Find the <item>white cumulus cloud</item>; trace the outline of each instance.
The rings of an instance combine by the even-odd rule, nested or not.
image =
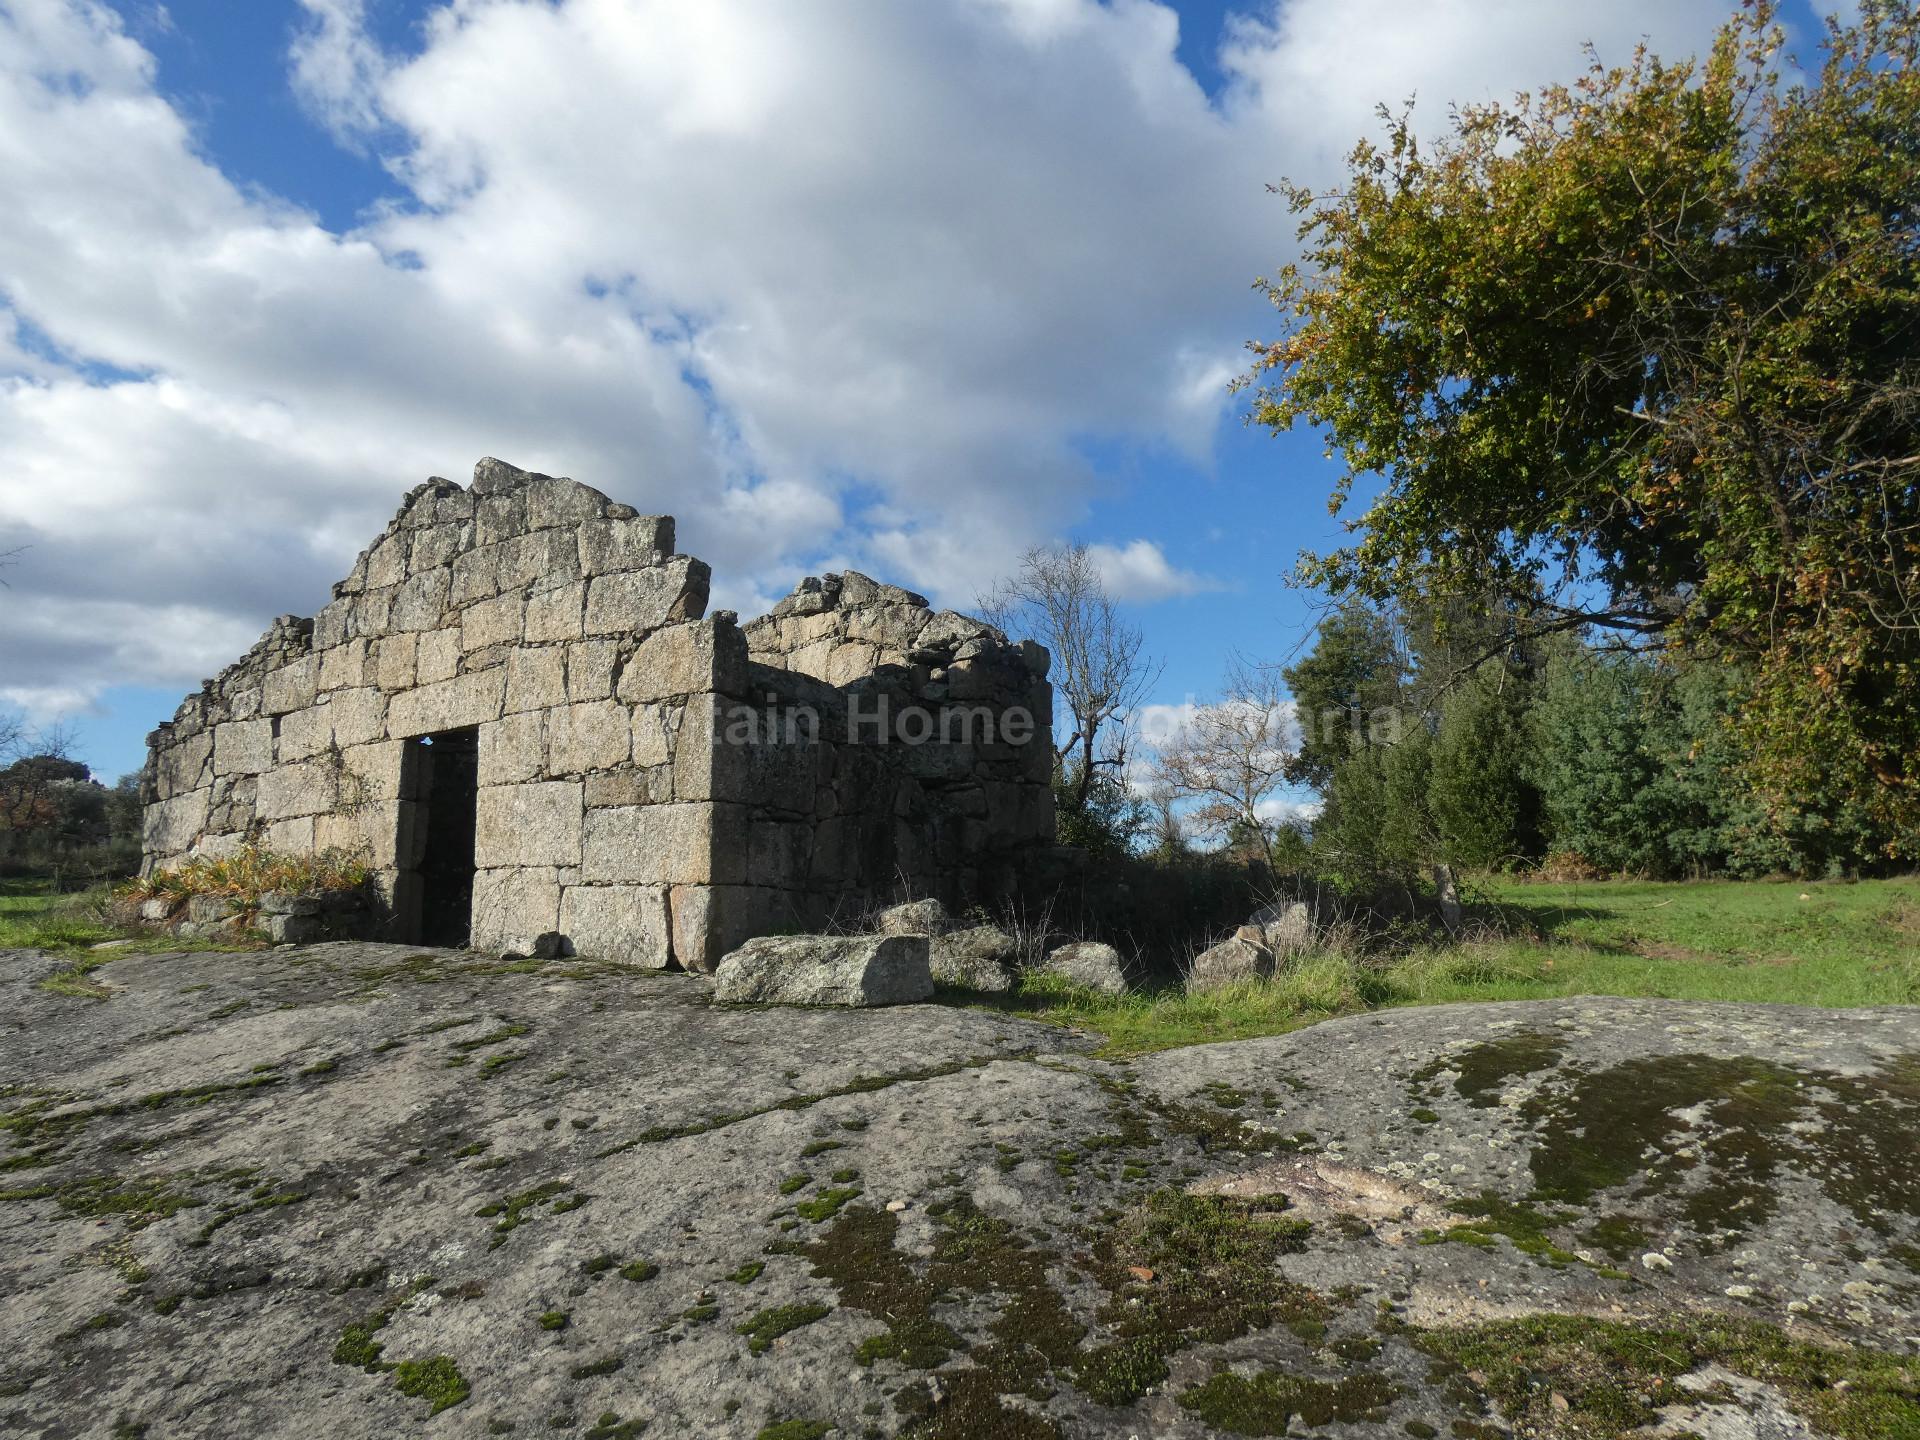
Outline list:
[[[298,32],[289,50],[290,78],[295,93],[308,110],[346,144],[356,148],[378,132],[382,123],[375,98],[388,66],[385,56],[367,34],[365,0],[298,0],[308,14],[308,24]]]
[[[1219,582],[1193,572],[1177,568],[1168,560],[1158,543],[1142,538],[1121,545],[1093,544],[1088,546],[1088,553],[1098,570],[1106,590],[1118,600],[1139,602],[1156,600],[1219,587]]]
[[[344,233],[224,172],[165,93],[155,59],[99,0],[8,0],[0,20],[0,553],[24,545],[0,605],[0,699],[88,694],[118,680],[187,686],[234,654],[277,612],[311,612],[410,485],[490,455],[587,481],[630,503],[679,515],[683,545],[714,564],[721,599],[748,608],[827,555],[963,604],[1029,545],[1085,523],[1094,492],[1085,437],[1204,454],[1244,340],[1267,323],[1247,283],[1282,254],[1289,226],[1263,181],[1324,175],[1382,98],[1468,96],[1571,72],[1584,36],[1617,53],[1645,31],[1670,52],[1699,46],[1723,0],[1627,0],[1607,8],[1545,0],[1284,0],[1235,25],[1223,55],[1229,89],[1211,99],[1178,60],[1175,12],[1148,0],[844,0],[455,0],[432,10],[408,54],[382,51],[359,0],[309,0],[286,59],[288,87],[346,143],[369,148],[393,178],[395,196]],[[1151,541],[1110,545],[1114,584],[1144,599],[1197,587]]]

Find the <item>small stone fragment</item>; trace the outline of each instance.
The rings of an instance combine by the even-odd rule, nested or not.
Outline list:
[[[1187,981],[1188,993],[1198,993],[1235,984],[1270,978],[1275,970],[1275,954],[1258,938],[1262,932],[1251,926],[1242,928],[1242,932],[1194,957]]]
[[[1112,946],[1096,941],[1081,941],[1058,947],[1048,957],[1043,969],[1077,984],[1110,995],[1125,994],[1130,988],[1124,972],[1122,957]]]
[[[721,1003],[864,1006],[912,1003],[930,999],[933,993],[926,938],[919,936],[762,936],[724,957],[715,973],[714,1001]]]
[[[944,934],[951,923],[943,906],[937,899],[921,899],[900,904],[881,911],[876,920],[876,927],[882,935],[915,935],[938,936]]]
[[[988,925],[942,934],[935,931],[931,941],[930,964],[935,983],[952,987],[992,993],[1004,992],[1012,988],[1011,964],[1017,948],[1013,939],[995,927]]]

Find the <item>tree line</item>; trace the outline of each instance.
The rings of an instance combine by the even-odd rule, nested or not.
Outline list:
[[[1055,676],[1075,740],[1059,753],[1061,837],[1086,849],[1183,855],[1193,835],[1270,870],[1305,867],[1361,885],[1417,885],[1433,866],[1568,868],[1656,876],[1859,873],[1911,863],[1920,849],[1920,14],[1912,0],[1864,0],[1852,21],[1827,20],[1817,57],[1792,57],[1774,0],[1752,0],[1731,17],[1704,58],[1671,63],[1647,51],[1511,102],[1456,107],[1432,140],[1408,112],[1382,111],[1384,138],[1356,145],[1335,187],[1276,186],[1296,214],[1300,258],[1258,283],[1280,315],[1279,334],[1253,344],[1251,420],[1277,432],[1309,427],[1341,463],[1333,507],[1371,493],[1343,548],[1304,556],[1294,578],[1331,602],[1310,653],[1288,665],[1239,664],[1218,703],[1200,707],[1180,734],[1144,757],[1116,704],[1141,667],[1091,687],[1079,662]],[[1067,610],[1028,603],[1021,615],[1060,652]],[[1288,784],[1318,796],[1310,821],[1282,825],[1275,799]],[[1139,661],[1138,635],[1105,615],[1106,658]]]
[[[1195,839],[1274,872],[1305,863],[1357,883],[1414,883],[1431,864],[1495,867],[1545,862],[1643,875],[1847,874],[1920,857],[1920,18],[1914,0],[1861,0],[1852,22],[1828,21],[1817,58],[1790,66],[1774,0],[1751,0],[1698,61],[1668,62],[1647,51],[1511,102],[1457,107],[1432,141],[1407,113],[1383,112],[1384,138],[1356,145],[1335,187],[1276,186],[1297,215],[1300,258],[1259,283],[1279,314],[1278,334],[1253,345],[1251,420],[1277,431],[1312,428],[1342,464],[1333,502],[1373,494],[1344,547],[1303,557],[1296,578],[1333,602],[1311,652],[1294,663],[1237,666],[1222,698],[1149,753],[1129,726],[1158,673],[1084,547],[1034,550],[985,608],[997,623],[1049,645],[1060,711],[1055,756],[1061,839],[1098,855],[1189,856]],[[98,795],[55,754],[0,756],[1,855],[99,833]],[[1282,824],[1274,800],[1289,785],[1318,795],[1310,823]]]
[[[1911,844],[1843,783],[1803,784],[1786,800],[1755,786],[1738,726],[1752,693],[1752,675],[1734,663],[1578,633],[1533,634],[1525,617],[1494,608],[1376,607],[1352,600],[1325,620],[1312,652],[1283,671],[1298,710],[1301,740],[1289,777],[1314,787],[1323,802],[1310,830],[1283,842],[1319,868],[1357,883],[1415,884],[1436,865],[1681,878],[1775,874],[1840,875],[1887,869]]]
[[[1361,855],[1365,812],[1400,838],[1371,845],[1390,861],[1421,844],[1487,860],[1556,843],[1610,865],[1658,870],[1851,867],[1920,855],[1920,64],[1920,14],[1909,0],[1864,0],[1851,24],[1829,19],[1818,55],[1796,63],[1771,0],[1754,0],[1730,18],[1704,59],[1670,63],[1646,51],[1510,103],[1458,107],[1437,142],[1424,142],[1410,114],[1384,114],[1385,139],[1354,148],[1341,184],[1323,192],[1280,186],[1297,215],[1302,258],[1261,284],[1282,318],[1278,337],[1254,345],[1255,423],[1318,430],[1344,466],[1334,501],[1375,490],[1346,547],[1304,558],[1299,577],[1342,602],[1352,632],[1401,625],[1412,647],[1376,683],[1423,690],[1408,743],[1312,762],[1328,799],[1323,825]],[[1429,634],[1462,642],[1438,694]]]
[[[131,874],[139,863],[141,822],[138,774],[125,776],[110,788],[95,780],[86,764],[69,757],[70,744],[63,732],[36,730],[21,716],[0,713],[0,876],[27,876],[78,889],[97,880]]]

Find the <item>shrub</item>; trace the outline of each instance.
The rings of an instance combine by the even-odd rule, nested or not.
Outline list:
[[[1114,945],[1143,977],[1172,978],[1179,963],[1244,922],[1273,892],[1264,866],[1228,854],[1201,854],[1166,862],[1128,852],[1089,859],[1061,874],[1036,873],[996,919],[1015,937],[1022,964],[1037,965],[1050,950],[1071,940],[1098,940]]]
[[[269,892],[305,894],[356,890],[366,884],[371,873],[365,859],[354,852],[331,848],[311,855],[285,855],[247,844],[231,855],[217,858],[198,858],[129,882],[119,893],[125,899],[136,902],[160,897],[177,904],[194,895],[225,895],[233,898],[239,910]]]

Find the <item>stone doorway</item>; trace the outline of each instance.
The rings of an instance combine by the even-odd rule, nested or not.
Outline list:
[[[413,893],[408,908],[418,920],[413,925],[402,924],[420,944],[464,947],[470,940],[475,873],[478,737],[477,728],[464,728],[417,738],[406,743],[402,780],[401,827],[417,837],[413,846],[401,844],[419,857],[411,884],[401,887]]]

